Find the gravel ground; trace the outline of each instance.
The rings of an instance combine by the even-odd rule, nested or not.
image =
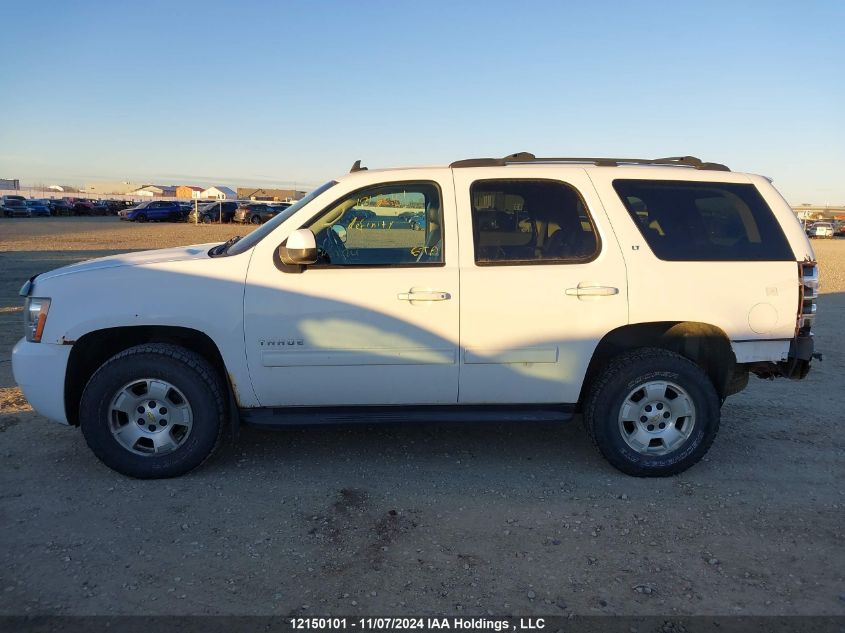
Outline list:
[[[62,427],[33,414],[11,380],[10,349],[21,332],[18,287],[31,274],[86,258],[123,251],[227,239],[243,226],[129,225],[110,219],[0,220],[0,523],[5,527],[0,559],[0,614],[510,614],[760,614],[845,614],[843,441],[841,435],[845,350],[838,330],[845,317],[845,240],[814,243],[823,270],[816,347],[826,355],[804,382],[752,380],[747,390],[725,403],[721,433],[704,461],[680,477],[658,480],[633,479],[619,474],[594,453],[577,424],[462,426],[437,423],[422,426],[289,429],[273,432],[245,429],[238,444],[227,444],[213,461],[189,476],[167,481],[136,481],[119,476],[96,462],[76,429]]]

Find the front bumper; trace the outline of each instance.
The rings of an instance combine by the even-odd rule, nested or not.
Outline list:
[[[19,385],[28,401],[37,412],[45,417],[63,424],[68,424],[64,399],[65,375],[71,349],[71,345],[59,345],[43,343],[31,343],[22,337],[14,347],[12,353],[12,368],[15,381]]]

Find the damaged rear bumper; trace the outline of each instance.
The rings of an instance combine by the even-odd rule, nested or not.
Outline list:
[[[762,362],[749,364],[748,369],[758,377],[770,379],[780,377],[798,380],[803,379],[808,375],[813,358],[821,358],[821,355],[816,353],[814,347],[814,337],[810,334],[797,336],[791,339],[786,360],[775,362]]]

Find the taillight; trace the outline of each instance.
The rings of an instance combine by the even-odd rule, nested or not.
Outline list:
[[[800,301],[796,325],[797,333],[801,335],[809,335],[816,313],[816,300],[818,296],[819,282],[818,267],[816,262],[799,262],[800,290]]]

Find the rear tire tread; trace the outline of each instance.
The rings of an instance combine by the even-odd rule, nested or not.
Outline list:
[[[696,463],[706,454],[716,437],[720,422],[720,400],[710,379],[701,367],[684,356],[663,348],[642,348],[618,355],[609,361],[605,368],[591,384],[583,411],[583,426],[592,444],[613,466],[629,475],[640,477],[663,477],[672,476],[684,471]],[[696,457],[691,460],[686,459],[658,470],[624,462],[610,452],[596,436],[596,427],[599,422],[597,409],[602,402],[601,396],[606,393],[612,383],[626,373],[656,361],[663,364],[682,363],[689,370],[698,375],[698,382],[703,386],[704,396],[710,400],[709,404],[716,412],[712,426],[704,435],[703,441],[695,450]],[[697,417],[705,412],[696,412]]]

